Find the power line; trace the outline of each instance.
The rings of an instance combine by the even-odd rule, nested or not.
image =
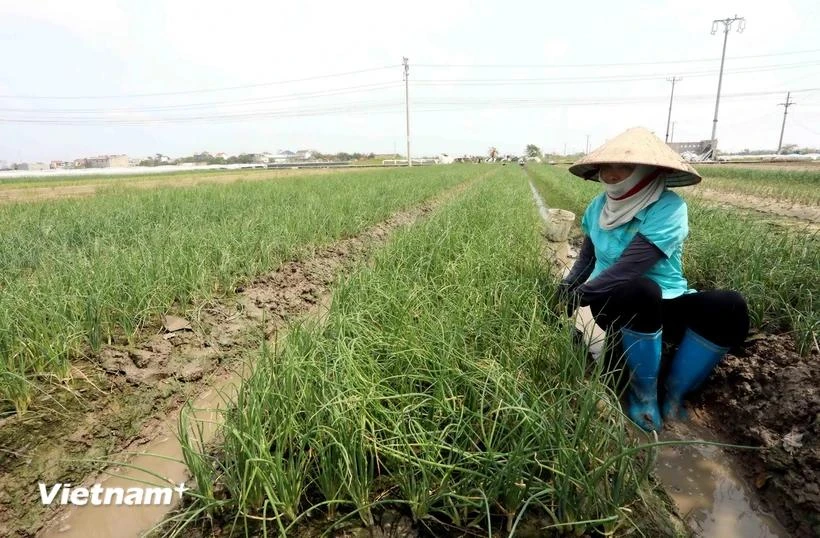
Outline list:
[[[485,85],[489,86],[499,85],[563,84],[570,83],[574,84],[591,83],[631,82],[658,79],[666,75],[659,73],[637,73],[635,74],[624,74],[599,76],[567,77],[512,78],[478,79],[416,79],[414,85],[430,86],[451,85],[472,85],[476,86]],[[752,67],[738,68],[728,73],[734,74],[742,74],[792,69],[804,67],[815,67],[820,65],[818,61],[790,64],[780,64]],[[713,69],[706,71],[696,71],[679,73],[690,78],[712,76],[719,72]]]
[[[54,96],[32,95],[0,95],[0,98],[20,99],[67,100],[113,99],[128,98],[170,96],[196,94],[230,91],[288,84],[353,75],[389,69],[396,67],[391,65],[330,74],[293,79],[214,88],[160,92],[107,95],[75,96]]]
[[[617,67],[647,65],[658,65],[688,63],[698,63],[716,61],[719,58],[703,58],[701,59],[673,60],[667,60],[640,62],[605,63],[589,64],[415,64],[419,67],[444,68],[510,68],[514,69],[521,68],[563,68],[610,67]],[[802,54],[820,52],[820,49],[807,49],[809,50],[793,51],[755,55],[737,56],[728,58],[734,60]]]
[[[370,113],[392,113],[401,111],[406,102],[395,101],[366,101],[320,105],[297,108],[261,109],[223,113],[145,117],[77,116],[25,117],[0,117],[0,123],[42,124],[50,125],[140,125],[209,122],[215,123],[264,119],[309,117],[324,115]],[[667,96],[644,96],[621,98],[603,97],[571,100],[563,99],[499,99],[467,100],[461,99],[439,100],[415,100],[415,111],[430,112],[472,110],[483,108],[508,109],[531,108],[562,106],[600,106],[633,105],[665,100]],[[749,92],[725,95],[724,98],[752,98],[781,93],[777,92]],[[678,101],[697,101],[712,98],[707,94],[678,96]],[[820,91],[820,88],[798,90],[794,92]]]
[[[274,118],[292,118],[343,113],[351,113],[401,110],[402,101],[381,102],[347,103],[340,105],[332,105],[323,107],[305,108],[293,108],[269,110],[257,110],[238,113],[186,116],[154,117],[143,118],[81,117],[27,118],[0,118],[0,123],[17,123],[59,125],[140,125],[204,122],[241,121]]]
[[[43,121],[48,119],[75,120],[94,119],[93,114],[101,114],[107,117],[113,114],[135,114],[151,112],[171,112],[189,110],[220,105],[225,107],[257,105],[294,100],[341,95],[363,91],[375,91],[398,88],[399,82],[380,85],[367,85],[337,89],[320,92],[299,93],[234,101],[222,101],[184,105],[176,105],[149,107],[77,109],[64,109],[0,108],[0,112],[15,114],[41,113],[47,118],[28,118]],[[586,98],[579,100],[532,98],[515,98],[483,100],[451,99],[426,101],[420,103],[476,106],[486,104],[503,104],[532,106],[551,105],[571,106],[605,104],[634,104],[661,101],[664,96],[634,96],[619,98],[609,96]],[[760,97],[779,94],[784,90],[745,92],[727,94],[725,98],[747,98]],[[677,96],[679,101],[692,102],[711,98],[707,93]],[[792,93],[803,93],[820,91],[820,87],[791,90]],[[257,113],[259,108],[248,111],[237,111],[234,113]],[[331,106],[340,106],[346,103],[337,103]],[[15,118],[5,118],[8,123]],[[267,113],[268,109],[262,109],[261,113]],[[122,118],[111,118],[118,120]]]
[[[328,97],[397,88],[400,82],[382,82],[378,83],[307,92],[302,92],[263,97],[242,99],[167,105],[160,105],[144,107],[104,108],[84,108],[80,109],[74,108],[49,108],[45,109],[35,108],[0,108],[0,112],[82,113],[110,113],[167,111],[188,109],[207,108],[218,106],[233,106],[318,98]]]
[[[799,127],[816,135],[820,135],[820,131],[817,131],[799,122],[795,121],[792,122]]]
[[[356,70],[299,78],[221,87],[155,92],[91,95],[0,95],[0,99],[63,100],[123,99],[128,98],[138,98],[161,97],[213,93],[282,85],[347,76],[385,70],[393,69],[395,65],[387,65]],[[706,62],[715,60],[715,58],[663,61],[641,62],[602,63],[596,64],[522,64],[518,65],[506,64],[414,64],[418,67],[479,67],[524,68],[531,67],[546,68],[553,67],[557,68],[584,67],[614,67]],[[747,59],[813,53],[820,52],[819,48],[797,51],[732,57],[729,59]],[[773,68],[789,68],[804,65],[815,66],[818,62],[805,62],[796,64],[780,64],[769,66],[763,66],[764,69]],[[690,76],[707,75],[711,72],[682,73]],[[662,75],[637,75],[653,77]]]

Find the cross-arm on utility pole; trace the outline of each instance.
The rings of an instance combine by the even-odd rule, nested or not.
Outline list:
[[[403,58],[405,88],[406,112],[406,133],[407,153],[408,167],[412,167],[412,162],[410,152],[410,139],[409,116],[409,65],[407,56]]]
[[[716,130],[718,119],[718,113],[725,55],[728,36],[729,31],[734,22],[738,21],[738,26],[737,30],[740,34],[745,28],[745,19],[736,15],[731,18],[713,20],[711,33],[714,35],[717,31],[720,23],[724,25],[724,37],[717,94],[711,139],[710,157],[714,160],[717,156],[716,149]]]
[[[779,141],[777,150],[777,154],[780,154],[782,146],[784,132],[787,114],[789,106],[796,104],[790,100],[790,92],[787,92],[787,98],[785,103],[781,103],[777,106],[784,106],[784,112]]]
[[[676,82],[683,79],[679,77],[671,77],[666,80],[672,83],[672,88],[670,98],[668,114],[666,130],[665,142],[669,142],[670,127],[672,106],[673,102],[675,85]]]

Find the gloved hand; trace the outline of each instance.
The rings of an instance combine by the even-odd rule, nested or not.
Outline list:
[[[561,303],[566,307],[566,316],[572,318],[579,305],[579,298],[569,281],[564,280],[559,284],[557,293],[560,304]]]

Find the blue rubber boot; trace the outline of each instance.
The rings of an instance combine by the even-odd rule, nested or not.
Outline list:
[[[627,397],[627,414],[633,422],[646,431],[661,431],[662,423],[657,398],[657,380],[661,355],[661,329],[654,333],[644,333],[636,332],[626,328],[622,328],[621,333],[626,362],[630,375],[629,387]]]
[[[669,374],[665,382],[666,395],[663,405],[663,415],[665,420],[684,420],[688,417],[682,401],[685,395],[699,387],[712,371],[724,355],[728,352],[728,348],[721,347],[707,340],[690,329],[687,329],[670,366]]]

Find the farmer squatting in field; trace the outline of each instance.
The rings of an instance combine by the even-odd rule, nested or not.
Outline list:
[[[560,286],[560,293],[573,313],[577,305],[589,305],[597,324],[610,332],[619,331],[630,381],[627,393],[627,415],[644,430],[661,430],[663,420],[685,419],[682,397],[702,383],[729,349],[743,342],[750,326],[745,298],[735,291],[697,291],[689,288],[682,269],[682,246],[689,232],[686,202],[669,188],[696,184],[702,180],[699,174],[653,134],[642,128],[632,128],[606,143],[572,165],[569,172],[587,180],[600,181],[606,190],[593,199],[586,209],[581,223],[585,236],[577,261]],[[661,388],[662,404],[659,408],[658,396],[662,341],[678,345]]]

